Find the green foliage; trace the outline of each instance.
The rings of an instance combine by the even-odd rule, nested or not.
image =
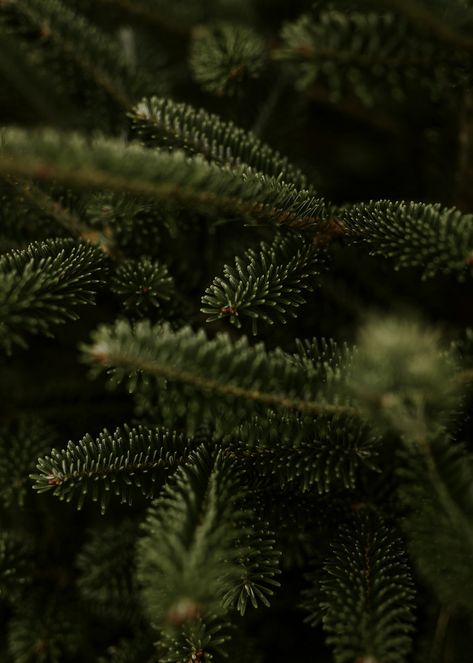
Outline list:
[[[463,84],[466,77],[463,73],[463,67],[471,69],[471,64],[460,51],[443,46],[441,42],[417,30],[405,18],[394,13],[338,9],[332,4],[318,12],[305,14],[293,22],[285,24],[282,33],[283,44],[276,56],[292,63],[297,85],[300,89],[305,89],[320,83],[326,88],[332,100],[336,101],[351,92],[367,105],[382,102],[388,92],[397,100],[403,99],[409,89],[413,92],[419,84],[434,97],[444,94],[455,84]]]
[[[276,151],[256,137],[253,133],[237,127],[233,122],[225,121],[217,115],[209,113],[203,109],[195,109],[187,104],[175,102],[167,98],[152,97],[142,99],[132,110],[130,114],[134,129],[143,140],[145,145],[150,146],[167,148],[171,150],[180,149],[191,155],[199,154],[205,157],[208,161],[231,167],[245,165],[269,176],[282,178],[286,182],[302,188],[306,186],[306,176]]]
[[[224,95],[232,96],[240,92],[245,82],[259,77],[264,69],[266,57],[266,51],[264,42],[258,34],[250,27],[231,23],[220,23],[213,25],[200,26],[194,30],[190,54],[190,65],[195,79],[205,91],[220,96]]]
[[[69,240],[50,239],[43,242],[30,243],[25,250],[13,250],[0,257],[0,333],[1,343],[8,353],[14,345],[27,346],[25,336],[39,333],[51,335],[51,328],[58,324],[77,319],[78,315],[75,310],[76,305],[93,303],[93,297],[98,284],[103,280],[104,256],[94,247]]]
[[[440,601],[451,609],[465,610],[473,615],[473,599],[468,589],[473,581],[470,561],[473,547],[473,496],[472,489],[473,463],[471,454],[444,434],[430,440],[419,440],[414,444],[410,443],[403,453],[403,462],[398,471],[402,480],[401,493],[404,504],[408,511],[405,527],[410,539],[410,550],[421,574],[435,591]]]
[[[240,328],[242,317],[249,317],[252,322],[253,333],[256,334],[258,319],[270,324],[276,322],[285,323],[288,316],[296,317],[295,309],[306,302],[302,293],[312,290],[314,277],[319,273],[321,258],[314,245],[304,237],[299,235],[291,235],[284,237],[278,235],[271,245],[262,241],[259,253],[252,249],[247,250],[244,256],[235,258],[235,268],[225,265],[223,277],[216,277],[213,282],[207,289],[202,299],[203,307],[201,311],[209,315],[208,322],[228,317],[231,323]]]
[[[95,87],[95,93],[102,101],[111,102],[120,109],[129,107],[137,93],[144,91],[144,76],[133,69],[125,57],[117,42],[93,25],[75,11],[58,0],[8,0],[5,4],[10,30],[16,29],[16,38],[24,41],[35,50],[36,69],[54,70],[57,80],[57,84],[72,95],[72,100],[78,101],[82,85],[82,98],[86,94],[92,95]],[[51,64],[59,58],[62,63],[61,70]]]
[[[234,342],[224,333],[209,341],[202,329],[194,333],[188,326],[175,332],[168,324],[152,326],[148,321],[140,321],[133,327],[125,321],[119,321],[112,327],[100,327],[93,336],[93,344],[84,347],[85,359],[93,365],[95,374],[106,370],[115,384],[127,380],[130,390],[137,390],[149,384],[141,379],[141,373],[153,377],[159,394],[161,414],[167,423],[176,422],[184,417],[191,432],[206,422],[215,427],[218,433],[227,432],[251,413],[267,412],[268,408],[310,413],[351,412],[350,408],[333,406],[316,401],[320,386],[314,379],[314,373],[309,360],[303,365],[279,350],[268,352],[261,343],[251,347],[246,336]]]
[[[80,509],[88,494],[94,502],[99,502],[103,513],[112,495],[119,497],[121,502],[131,504],[135,496],[141,494],[149,498],[160,488],[164,479],[173,469],[186,460],[193,446],[193,442],[181,434],[157,427],[149,428],[142,425],[132,428],[126,425],[121,428],[117,428],[112,435],[105,429],[95,439],[87,433],[76,445],[71,440],[63,450],[52,449],[49,455],[39,459],[37,465],[38,473],[30,477],[35,481],[34,488],[40,492],[51,491],[62,500],[70,501],[75,497]]]
[[[138,532],[136,524],[131,521],[125,521],[115,525],[111,525],[91,531],[88,541],[81,549],[77,558],[77,566],[80,572],[80,576],[77,584],[81,596],[87,603],[90,609],[108,618],[113,615],[119,619],[128,623],[138,620],[140,614],[136,596],[136,586],[134,574],[135,569],[134,550]]]
[[[443,208],[440,204],[400,203],[388,201],[377,201],[364,204],[359,204],[341,210],[341,217],[346,224],[347,232],[358,240],[364,241],[372,246],[372,254],[379,255],[396,260],[396,269],[407,267],[420,267],[423,271],[423,280],[439,274],[455,274],[461,279],[471,272],[471,265],[473,261],[473,214],[462,214],[459,210]]]
[[[257,528],[258,524],[250,510],[242,508],[241,501],[244,494],[237,462],[221,451],[214,455],[201,446],[189,465],[178,470],[172,483],[166,486],[161,497],[150,508],[144,525],[145,534],[138,544],[138,576],[142,586],[143,601],[156,626],[162,633],[160,647],[164,648],[160,661],[187,661],[200,650],[200,656],[213,660],[213,652],[218,651],[228,637],[221,633],[227,611],[235,604],[243,614],[248,599],[255,605],[260,601],[266,604],[276,582],[272,579],[277,570],[277,557],[273,552],[273,541]]]
[[[152,638],[150,638],[148,633],[143,633],[139,631],[137,637],[133,639],[127,639],[123,638],[115,645],[110,646],[107,651],[108,656],[99,658],[97,663],[154,663],[155,659],[155,648],[152,644]]]
[[[420,435],[437,430],[457,405],[459,384],[455,379],[457,369],[454,357],[441,347],[439,334],[435,330],[424,328],[416,321],[388,317],[384,319],[370,319],[360,331],[358,349],[353,359],[348,387],[364,410],[379,426],[403,433],[407,438],[414,439]]]
[[[142,317],[149,313],[155,308],[159,308],[162,302],[168,301],[174,295],[174,284],[166,266],[157,261],[153,261],[146,257],[136,260],[129,260],[121,264],[114,275],[112,281],[112,290],[123,299],[125,308],[132,312],[136,311]]]
[[[256,512],[251,514],[251,526],[244,536],[240,537],[237,543],[239,551],[237,560],[240,582],[236,582],[233,586],[229,588],[223,598],[223,605],[228,608],[236,608],[240,615],[244,615],[250,603],[255,609],[261,604],[268,608],[275,589],[281,586],[275,577],[279,572],[279,561],[281,554],[276,547],[275,533],[268,529],[268,522],[263,522]]]
[[[0,659],[12,663],[169,663],[327,661],[332,647],[336,663],[467,662],[472,642],[471,421],[472,337],[470,295],[463,281],[473,265],[471,181],[473,146],[473,0],[294,0],[177,0],[171,5],[163,0],[0,0],[0,345],[9,352],[35,334],[28,352],[0,358],[0,617]],[[305,575],[312,568],[304,605],[318,632],[306,630],[296,608]],[[418,285],[413,270],[391,273],[386,258],[397,268],[415,267],[426,277],[445,277]],[[420,593],[413,653],[413,581]],[[396,532],[404,525],[415,576]],[[334,275],[319,275],[327,249]],[[437,326],[431,330],[407,316],[406,309]],[[317,291],[296,322],[290,322],[316,285]],[[250,319],[262,342],[241,333]],[[306,174],[270,146],[277,144]],[[370,309],[389,311],[389,316],[369,317]],[[61,501],[79,503],[80,514]],[[351,345],[364,319],[357,347]]]
[[[320,494],[342,489],[355,489],[359,472],[362,468],[377,469],[377,458],[379,451],[379,439],[373,436],[359,419],[342,416],[319,417],[315,419],[307,416],[277,417],[270,416],[258,426],[259,421],[249,421],[249,427],[259,432],[259,442],[254,451],[247,452],[250,464],[259,475],[274,479],[284,488],[295,489],[303,492],[316,490]]]
[[[319,398],[322,393],[324,400],[336,403],[346,401],[346,385],[356,348],[351,348],[345,343],[336,342],[334,339],[314,338],[312,339],[296,339],[297,351],[294,356],[294,361],[304,372],[307,378],[320,385]]]
[[[299,228],[321,225],[326,213],[324,201],[310,191],[302,190],[273,178],[268,178],[244,168],[225,169],[213,163],[209,164],[200,156],[189,158],[179,151],[172,153],[151,151],[136,145],[126,145],[118,139],[96,138],[92,143],[79,135],[61,134],[50,131],[35,134],[9,129],[4,132],[0,156],[0,173],[58,181],[66,185],[83,189],[102,189],[139,196],[149,199],[169,201],[187,208],[204,210],[206,215],[241,216],[258,221],[271,219],[273,223]]]
[[[8,636],[8,652],[13,663],[60,663],[78,654],[81,640],[81,625],[76,612],[65,610],[63,606],[53,599],[48,602],[36,600],[29,600],[10,622]]]
[[[3,531],[0,535],[0,600],[7,600],[12,602],[16,602],[23,592],[25,587],[31,583],[31,551],[25,542],[13,534]]]
[[[17,94],[32,107],[39,116],[52,123],[61,125],[65,122],[63,113],[70,114],[71,110],[60,97],[54,81],[44,72],[38,71],[35,56],[27,42],[19,39],[15,29],[9,25],[4,15],[0,14],[0,74],[10,91]]]
[[[310,614],[309,621],[316,624],[320,619],[327,634],[327,642],[334,647],[334,659],[336,663],[351,663],[355,661],[382,661],[388,663],[405,663],[410,652],[414,618],[414,595],[412,578],[402,542],[380,518],[371,514],[362,513],[351,522],[341,527],[338,535],[331,544],[330,551],[320,571],[313,579],[314,585],[306,592],[305,605]]]
[[[29,475],[34,469],[38,456],[49,451],[56,440],[56,435],[50,427],[34,419],[24,417],[13,424],[2,426],[0,430],[0,501],[7,507],[15,505],[23,506],[27,492],[30,487]]]

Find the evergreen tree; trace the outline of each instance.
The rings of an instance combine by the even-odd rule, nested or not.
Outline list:
[[[470,283],[473,264],[473,3],[469,0],[212,0],[0,0],[0,615],[0,660],[6,663],[279,663],[471,663],[473,644],[473,432],[471,421],[473,366],[473,312]]]

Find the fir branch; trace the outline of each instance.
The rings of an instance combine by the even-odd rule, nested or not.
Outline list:
[[[275,58],[293,62],[298,88],[306,89],[318,81],[328,88],[333,101],[338,101],[347,91],[355,93],[365,104],[370,105],[386,96],[387,89],[396,100],[404,97],[406,91],[414,80],[417,87],[420,83],[434,98],[451,89],[452,84],[464,85],[467,80],[463,68],[471,69],[472,63],[465,60],[464,55],[415,30],[409,22],[393,13],[386,13],[338,10],[331,6],[313,15],[306,13],[294,22],[285,24],[282,32],[283,46],[274,53]]]
[[[241,494],[237,467],[220,452],[214,459],[204,447],[196,453],[194,462],[188,467],[179,469],[173,485],[166,486],[162,495],[150,508],[144,525],[145,535],[138,543],[138,576],[143,588],[142,593],[144,605],[158,628],[168,634],[169,644],[184,630],[188,641],[188,660],[194,651],[203,648],[195,639],[195,629],[205,628],[206,621],[214,622],[217,618],[224,619],[226,610],[221,602],[225,589],[232,586],[238,577],[236,562],[238,536],[243,533],[237,525],[241,512],[237,504]],[[205,645],[206,650],[214,644],[211,638]]]
[[[302,236],[293,235],[284,237],[278,236],[270,246],[262,241],[259,253],[252,249],[247,250],[243,258],[236,257],[234,269],[225,264],[223,277],[216,277],[203,296],[201,311],[209,315],[207,322],[229,317],[232,324],[241,327],[241,317],[251,317],[253,333],[257,332],[256,320],[260,319],[269,324],[276,322],[285,323],[288,316],[296,317],[295,309],[306,302],[303,293],[313,289],[312,281],[319,272],[321,257],[312,243]]]
[[[84,436],[76,445],[71,440],[65,449],[53,449],[49,455],[38,459],[37,467],[38,473],[30,475],[34,482],[33,487],[39,492],[52,491],[59,499],[69,501],[74,498],[78,498],[78,508],[82,507],[87,496],[94,501],[99,503],[103,514],[112,495],[119,497],[121,502],[131,504],[135,496],[141,494],[149,498],[160,488],[165,478],[177,467],[187,459],[194,446],[193,441],[180,434],[161,428],[147,428],[143,426],[132,428],[125,425],[123,429],[117,428],[112,435],[105,429],[95,439],[88,435]]]
[[[142,99],[129,114],[132,120],[134,129],[144,141],[145,145],[173,149],[182,149],[190,155],[201,154],[209,161],[232,167],[245,164],[251,168],[272,177],[277,177],[288,183],[303,189],[306,185],[306,178],[302,172],[290,164],[288,160],[259,139],[251,132],[239,128],[232,122],[223,120],[217,115],[209,113],[203,109],[195,109],[187,104],[175,102],[166,98],[152,97]]]
[[[127,309],[136,311],[142,316],[154,308],[159,308],[162,302],[168,301],[175,293],[175,286],[166,266],[158,261],[153,261],[145,257],[138,260],[129,260],[121,264],[112,278],[112,291],[124,299],[124,304]]]
[[[255,609],[261,604],[268,607],[276,589],[281,585],[275,578],[280,572],[279,565],[281,553],[276,546],[276,534],[269,527],[269,523],[263,521],[256,511],[251,511],[242,521],[242,525],[246,526],[248,532],[237,541],[239,552],[236,562],[238,567],[239,579],[229,588],[223,597],[223,605],[227,608],[236,608],[240,615],[244,615],[249,603]]]
[[[55,597],[47,597],[31,594],[26,597],[21,607],[10,620],[8,632],[8,652],[10,659],[16,663],[22,663],[33,660],[41,660],[58,661],[74,659],[80,650],[85,627],[84,618],[71,603],[59,603]]]
[[[162,380],[157,382],[161,403],[166,403],[165,414],[170,418],[186,416],[190,429],[209,419],[220,430],[228,430],[251,412],[265,412],[267,407],[315,414],[354,413],[353,408],[345,405],[333,405],[313,400],[321,386],[313,379],[308,366],[301,368],[292,358],[279,351],[267,352],[261,343],[252,348],[244,336],[234,344],[227,335],[221,334],[209,342],[202,330],[194,333],[188,326],[174,333],[168,324],[152,326],[145,320],[132,327],[125,321],[118,321],[114,327],[102,327],[94,334],[94,344],[84,347],[86,360],[93,365],[96,372],[106,370],[112,373],[114,381],[127,380],[132,390],[140,387],[137,372],[151,375]],[[193,404],[192,409],[187,406],[191,399]]]
[[[380,439],[373,435],[368,426],[358,419],[341,415],[312,417],[306,416],[274,417],[270,414],[265,418],[259,418],[242,425],[234,437],[238,439],[247,440],[247,426],[258,441],[248,449],[238,449],[236,453],[247,459],[252,470],[259,476],[274,480],[284,488],[304,492],[316,490],[320,494],[324,494],[345,488],[351,490],[355,490],[358,475],[363,468],[378,470],[377,463],[380,445]]]
[[[326,213],[324,201],[312,193],[244,168],[227,169],[208,163],[200,157],[189,158],[179,152],[174,153],[152,152],[136,145],[126,146],[118,140],[98,138],[91,142],[76,135],[58,134],[53,132],[31,133],[18,130],[4,131],[0,157],[0,174],[34,178],[47,181],[57,181],[73,187],[114,191],[159,200],[163,200],[193,209],[197,206],[207,215],[241,216],[302,229],[314,226],[320,231],[324,228]]]
[[[94,247],[68,240],[57,239],[31,243],[26,250],[11,250],[0,258],[0,315],[1,343],[9,353],[14,344],[26,346],[25,335],[32,333],[51,334],[51,327],[79,318],[74,308],[79,304],[92,304],[96,286],[103,280],[103,275],[97,274],[104,267],[103,255]]]
[[[368,242],[373,248],[371,253],[396,259],[396,269],[403,267],[422,267],[424,279],[440,274],[456,274],[461,280],[470,272],[473,261],[473,214],[463,214],[454,208],[445,208],[438,204],[430,204],[407,202],[376,201],[354,205],[339,211],[339,215],[345,227],[347,235]]]
[[[160,631],[168,637],[161,641],[167,645],[180,640],[179,635],[187,641],[188,658],[199,649],[203,656],[223,643],[217,627],[225,624],[227,612],[236,604],[243,614],[248,599],[255,605],[260,600],[267,605],[273,587],[279,584],[272,579],[277,571],[277,556],[274,552],[271,532],[260,532],[260,525],[251,510],[242,508],[242,499],[245,494],[241,472],[236,461],[222,451],[212,454],[203,446],[196,451],[192,464],[178,471],[172,484],[166,486],[162,495],[149,510],[144,526],[145,535],[138,544],[138,567],[144,603]],[[203,645],[197,635],[204,627],[208,641]],[[216,629],[216,638],[212,637],[212,628]]]
[[[220,96],[233,96],[239,93],[245,83],[260,76],[266,62],[266,50],[264,41],[253,29],[243,24],[239,25],[232,23],[221,22],[212,25],[200,26],[193,31],[190,49],[190,65],[194,78],[205,91]]]
[[[82,17],[58,0],[7,0],[7,9],[11,8],[17,12],[42,34],[44,42],[59,53],[62,57],[73,62],[84,74],[87,79],[91,80],[122,108],[129,108],[132,104],[133,97],[128,94],[135,86],[136,80],[117,44]]]
[[[413,584],[402,542],[396,536],[377,516],[363,513],[349,525],[342,526],[320,573],[313,578],[314,586],[306,592],[305,606],[310,614],[309,621],[316,623],[321,618],[324,629],[327,633],[327,642],[334,646],[334,659],[336,663],[351,663],[355,661],[388,661],[392,663],[405,663],[411,648],[411,634],[413,630],[413,601],[414,597]]]

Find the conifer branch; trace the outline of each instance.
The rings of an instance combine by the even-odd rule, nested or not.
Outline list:
[[[313,586],[305,592],[305,606],[310,615],[308,621],[315,625],[320,619],[327,634],[327,642],[334,646],[334,660],[338,663],[349,663],[353,661],[391,661],[395,663],[406,663],[411,646],[414,617],[414,595],[412,578],[402,543],[377,515],[363,513],[351,523],[341,527],[319,574],[312,577]]]
[[[296,317],[296,309],[306,301],[303,294],[314,289],[313,281],[320,269],[321,256],[316,250],[314,243],[297,234],[284,237],[277,237],[270,246],[262,241],[259,253],[252,249],[248,250],[242,258],[236,257],[235,268],[225,264],[223,277],[216,277],[203,296],[201,311],[209,315],[208,322],[228,317],[231,323],[241,328],[241,317],[249,317],[252,322],[253,333],[256,334],[258,318],[269,324],[276,322],[285,323],[288,316]]]
[[[45,41],[60,52],[62,56],[70,60],[114,100],[122,108],[128,109],[132,104],[132,99],[127,92],[127,87],[133,88],[133,81],[131,73],[117,45],[113,43],[107,35],[102,34],[85,19],[57,0],[7,0],[7,7],[16,10],[42,34]]]
[[[141,426],[130,428],[125,425],[123,429],[117,428],[112,435],[105,428],[96,439],[87,434],[75,445],[71,440],[65,449],[53,449],[48,456],[39,459],[37,466],[38,473],[30,476],[34,481],[33,487],[39,492],[52,491],[59,499],[69,501],[74,497],[78,499],[78,506],[81,508],[88,493],[92,500],[100,503],[102,513],[104,513],[112,493],[120,498],[121,502],[131,504],[135,495],[140,493],[149,498],[160,488],[165,477],[187,459],[194,446],[192,441],[182,435],[160,428],[148,428]]]
[[[222,451],[211,453],[203,446],[196,451],[192,464],[178,470],[174,482],[166,486],[162,495],[150,508],[144,526],[146,534],[138,544],[138,575],[143,587],[142,594],[147,611],[152,615],[155,624],[167,637],[162,644],[171,644],[184,635],[191,649],[197,649],[194,629],[225,623],[229,610],[236,604],[243,613],[248,599],[256,603],[258,599],[267,604],[273,586],[278,584],[273,580],[278,564],[270,537],[261,536],[255,515],[251,510],[242,508],[242,500],[245,496],[242,473],[236,461]],[[214,643],[210,629],[206,645],[201,647],[202,655],[225,642],[216,636]],[[267,551],[263,564],[257,562],[262,549]]]
[[[79,318],[74,308],[79,304],[92,304],[96,286],[102,282],[103,276],[99,275],[100,270],[105,268],[103,255],[94,247],[84,244],[78,244],[72,240],[57,239],[31,243],[25,250],[13,250],[0,257],[0,316],[1,344],[9,353],[14,344],[26,346],[25,336],[31,333],[51,334],[52,327]]]
[[[437,204],[428,204],[409,202],[375,201],[355,205],[340,210],[339,215],[345,227],[347,235],[365,241],[371,245],[373,254],[397,259],[396,268],[407,267],[422,267],[424,280],[437,274],[454,273],[463,279],[473,263],[473,214],[463,214],[454,208],[449,209]]]
[[[275,58],[295,63],[294,70],[298,87],[302,89],[310,88],[315,82],[321,82],[329,91],[333,101],[339,101],[342,95],[351,92],[368,106],[386,95],[386,89],[397,99],[403,98],[413,79],[436,97],[450,89],[453,84],[464,85],[468,83],[463,68],[472,68],[472,62],[466,61],[463,53],[450,47],[433,37],[416,30],[405,18],[394,13],[382,13],[378,11],[338,10],[330,5],[328,8],[305,14],[295,21],[284,26],[282,32],[283,44],[274,54]]]
[[[32,135],[19,129],[4,132],[0,157],[0,174],[60,182],[73,187],[124,192],[193,208],[197,206],[208,214],[222,214],[233,217],[241,216],[302,229],[314,226],[323,231],[325,220],[325,202],[312,193],[241,168],[231,171],[197,157],[191,159],[179,152],[174,153],[152,152],[136,145],[126,146],[119,141],[110,139],[97,139],[92,143],[77,136],[50,132]]]
[[[290,164],[288,160],[256,137],[253,133],[239,128],[232,122],[223,120],[217,115],[209,113],[203,109],[195,109],[188,104],[178,103],[166,98],[152,97],[143,99],[130,112],[134,128],[146,145],[174,149],[182,149],[190,155],[200,154],[210,161],[231,167],[245,165],[266,175],[279,178],[302,189],[306,186],[306,178],[302,172]]]
[[[279,351],[267,352],[262,344],[251,348],[245,336],[233,344],[227,335],[221,334],[209,342],[202,330],[195,333],[187,327],[175,332],[167,324],[152,326],[144,320],[131,327],[126,321],[118,321],[114,327],[102,327],[94,334],[94,344],[84,347],[85,357],[96,372],[109,371],[114,381],[127,380],[135,390],[141,387],[136,372],[159,378],[155,387],[159,389],[161,403],[168,401],[174,406],[165,410],[173,417],[173,409],[179,412],[192,394],[195,404],[193,410],[187,412],[188,425],[192,427],[208,418],[222,430],[229,428],[249,412],[269,407],[313,414],[357,414],[351,406],[339,404],[335,405],[314,399],[322,385],[315,381],[308,365],[298,366],[294,359]]]
[[[321,495],[345,488],[351,490],[355,489],[359,473],[364,468],[380,471],[377,466],[380,444],[380,440],[372,434],[367,426],[357,418],[341,415],[312,417],[295,415],[284,417],[270,415],[255,418],[239,427],[231,437],[245,442],[249,448],[237,449],[236,455],[248,460],[250,469],[258,475],[276,480],[282,488],[304,492],[315,491]]]
[[[462,445],[456,444],[444,434],[432,439],[419,437],[407,441],[401,458],[406,462],[397,469],[401,480],[401,497],[409,512],[405,525],[410,541],[410,548],[419,570],[436,592],[442,604],[447,605],[452,609],[460,608],[473,615],[473,603],[471,594],[467,589],[473,581],[471,566],[468,561],[472,557],[473,543],[473,502],[471,491],[473,476],[473,461]]]

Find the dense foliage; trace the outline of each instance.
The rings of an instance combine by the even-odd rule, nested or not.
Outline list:
[[[473,430],[470,419],[473,373],[473,310],[470,284],[473,259],[473,3],[469,0],[217,0],[0,0],[0,660],[6,663],[283,663],[470,663],[473,646]]]

